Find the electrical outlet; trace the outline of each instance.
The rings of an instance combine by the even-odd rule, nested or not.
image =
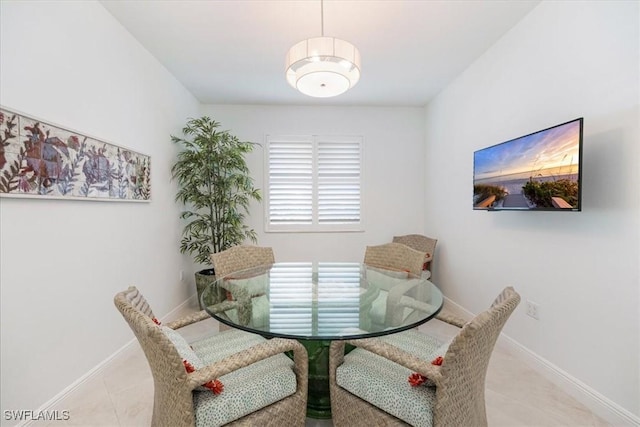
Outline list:
[[[540,319],[539,306],[538,304],[531,301],[527,301],[526,304],[526,314],[531,317],[537,320],[539,320]]]
[[[181,270],[179,272],[179,278],[180,282],[184,281],[184,272],[185,271]]]

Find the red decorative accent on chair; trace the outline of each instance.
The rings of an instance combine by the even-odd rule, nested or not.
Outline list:
[[[183,364],[185,367],[186,372],[189,373],[195,372],[196,369],[194,367],[191,363],[186,360],[183,360]]]
[[[416,387],[422,385],[427,379],[428,378],[418,373],[413,373],[409,376],[408,380],[409,384],[413,387]]]
[[[412,373],[408,379],[409,384],[413,387],[417,387],[425,383],[429,378],[417,373]],[[441,366],[444,360],[443,356],[438,356],[430,362],[431,364],[437,366]]]
[[[224,390],[224,386],[222,382],[217,379],[206,382],[202,386],[208,389],[217,395],[222,393]],[[187,373],[191,373],[197,371],[192,364],[186,360],[183,360],[183,364]]]
[[[160,326],[161,324],[161,322],[155,317],[153,317],[152,320],[155,324]]]
[[[212,391],[215,395],[221,394],[224,390],[224,386],[222,382],[217,379],[215,379],[204,384],[202,385]]]

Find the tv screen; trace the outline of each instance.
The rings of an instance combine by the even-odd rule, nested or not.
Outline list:
[[[473,205],[474,209],[487,210],[528,210],[581,211],[581,167],[583,117],[479,150],[474,152],[474,171],[473,182],[474,186]]]

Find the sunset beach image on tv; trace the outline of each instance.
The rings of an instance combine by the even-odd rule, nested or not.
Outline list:
[[[580,183],[581,179],[580,162],[582,147],[582,134],[583,118],[568,122],[474,152],[474,188],[473,203],[474,209],[495,210],[580,210]]]

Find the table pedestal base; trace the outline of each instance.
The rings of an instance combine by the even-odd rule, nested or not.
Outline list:
[[[308,353],[309,369],[307,416],[316,419],[331,419],[331,412],[329,382],[329,348],[332,341],[324,340],[301,340],[300,342],[306,349]]]

